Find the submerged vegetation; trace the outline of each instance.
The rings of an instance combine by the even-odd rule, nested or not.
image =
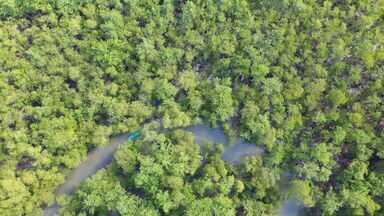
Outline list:
[[[306,215],[384,215],[384,0],[193,0],[75,0],[71,1],[45,0],[20,1],[6,0],[0,3],[0,215],[41,215],[44,207],[55,201],[54,191],[65,179],[69,172],[84,160],[88,152],[97,147],[107,145],[110,136],[138,129],[150,119],[162,119],[164,127],[172,129],[191,125],[203,121],[214,126],[222,125],[230,135],[237,134],[248,141],[265,146],[265,155],[249,158],[239,165],[229,164],[220,159],[221,149],[215,146],[202,151],[189,133],[177,130],[164,133],[147,131],[142,139],[124,146],[117,154],[113,165],[97,174],[83,185],[74,196],[64,199],[63,215],[104,215],[110,212],[129,215],[274,215],[286,194],[296,197],[304,203]],[[287,171],[290,175],[292,188],[287,193],[280,190],[281,176]]]

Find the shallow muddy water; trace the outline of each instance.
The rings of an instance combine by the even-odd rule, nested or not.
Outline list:
[[[211,128],[205,125],[198,125],[194,126],[184,129],[187,131],[192,132],[195,136],[195,140],[199,145],[203,145],[205,141],[207,141],[218,144],[225,144],[226,147],[222,156],[222,159],[228,162],[236,164],[240,162],[244,157],[248,156],[252,156],[260,154],[264,152],[263,148],[259,147],[254,144],[247,143],[241,139],[237,139],[234,143],[230,144],[228,138],[221,128]]]
[[[83,181],[94,174],[100,169],[105,167],[112,162],[114,154],[120,145],[126,142],[129,138],[131,133],[128,133],[112,137],[108,146],[98,148],[89,154],[86,160],[79,165],[76,169],[74,169],[67,179],[64,184],[59,187],[56,192],[56,195],[72,194]],[[264,149],[253,144],[247,143],[241,139],[237,139],[233,144],[229,145],[229,140],[223,130],[218,128],[211,128],[205,125],[197,125],[184,129],[187,131],[192,132],[195,136],[196,143],[202,145],[207,141],[214,143],[219,143],[227,145],[222,156],[222,159],[230,163],[238,164],[245,157],[264,153]],[[280,216],[297,216],[300,209],[300,203],[292,200],[287,200],[283,205],[280,211]],[[44,209],[44,216],[54,216],[58,215],[60,207],[57,203]]]

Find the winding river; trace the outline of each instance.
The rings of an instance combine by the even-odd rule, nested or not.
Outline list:
[[[110,143],[108,146],[98,148],[89,154],[86,160],[79,165],[76,169],[74,169],[63,185],[59,186],[56,192],[56,196],[65,195],[71,195],[83,181],[94,174],[100,169],[105,167],[112,162],[114,154],[120,145],[127,141],[129,139],[136,139],[138,134],[130,133],[125,133],[111,138]],[[261,154],[264,152],[263,148],[259,147],[254,144],[247,143],[241,139],[237,139],[233,144],[228,146],[223,152],[222,159],[230,163],[238,164],[243,157]],[[204,144],[205,141],[209,141],[213,143],[229,144],[229,140],[222,129],[216,128],[211,128],[205,125],[197,125],[186,128],[185,130],[191,132],[195,135],[195,141],[200,145]],[[300,203],[293,200],[288,200],[283,203],[283,206],[280,210],[280,216],[297,216],[301,208]],[[60,207],[61,206],[56,203],[44,209],[43,216],[58,216]]]

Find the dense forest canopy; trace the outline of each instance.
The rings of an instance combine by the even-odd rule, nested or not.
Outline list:
[[[104,215],[110,212],[127,215],[274,215],[285,193],[279,189],[281,175],[288,171],[292,177],[290,194],[304,202],[306,215],[384,215],[384,0],[378,0],[135,0],[32,0],[28,1],[2,0],[0,7],[0,215],[41,215],[43,208],[55,202],[54,192],[71,170],[84,160],[88,152],[97,147],[107,145],[110,136],[139,129],[148,120],[161,118],[165,128],[177,128],[191,125],[202,121],[213,126],[222,125],[230,135],[236,135],[265,147],[266,151],[262,157],[254,157],[235,167],[220,160],[220,147],[213,147],[201,152],[190,134],[178,130],[165,133],[146,131],[144,139],[125,145],[117,154],[114,164],[87,181],[74,196],[64,200],[64,215]]]

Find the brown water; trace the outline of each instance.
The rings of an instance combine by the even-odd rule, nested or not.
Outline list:
[[[55,195],[71,195],[83,181],[94,174],[99,170],[105,167],[112,162],[114,153],[118,149],[119,145],[124,143],[128,139],[129,133],[127,133],[111,138],[110,145],[98,148],[89,154],[86,160],[79,165],[76,169],[74,169],[63,185],[58,188]],[[236,164],[241,162],[244,157],[261,154],[264,152],[263,148],[259,147],[254,144],[247,143],[241,139],[237,139],[233,144],[228,146],[223,152],[222,159],[228,162]],[[205,125],[197,125],[184,129],[187,131],[192,132],[195,136],[196,143],[202,145],[207,141],[214,143],[228,144],[230,142],[222,129],[216,128],[211,128]],[[299,203],[292,200],[289,200],[284,203],[280,213],[281,216],[296,216],[301,207]],[[44,209],[44,216],[54,216],[59,215],[60,204],[59,206],[57,203]]]
[[[56,196],[63,195],[71,195],[83,181],[94,174],[99,170],[105,167],[112,162],[114,153],[118,149],[119,145],[127,141],[129,133],[127,133],[111,138],[109,145],[104,147],[100,147],[91,152],[88,156],[86,160],[79,165],[76,169],[74,169],[63,185],[59,186],[56,192]],[[61,206],[56,203],[51,206],[44,209],[43,216],[54,216],[59,215],[58,213]]]
[[[211,128],[205,125],[197,125],[184,129],[187,131],[192,132],[195,136],[195,140],[199,145],[203,145],[207,141],[218,144],[223,144],[227,145],[222,156],[222,159],[230,163],[236,164],[240,163],[243,158],[247,156],[252,156],[264,153],[264,149],[253,144],[246,143],[243,139],[238,139],[231,145],[228,138],[222,129],[218,128]]]

